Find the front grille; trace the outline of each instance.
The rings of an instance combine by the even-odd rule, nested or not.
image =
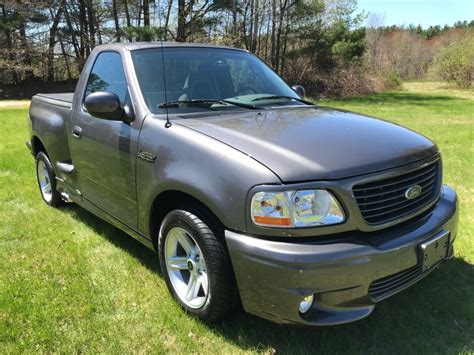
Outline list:
[[[417,264],[415,266],[397,273],[379,279],[372,282],[369,288],[369,295],[373,301],[377,301],[381,300],[407,287],[415,280],[421,275],[421,269]]]
[[[374,225],[386,223],[415,213],[436,199],[439,194],[441,183],[441,166],[439,158],[427,165],[398,176],[379,180],[353,186],[353,192],[363,217],[368,224]],[[415,185],[419,185],[421,189],[420,195],[412,199],[408,199],[405,195],[407,189]]]

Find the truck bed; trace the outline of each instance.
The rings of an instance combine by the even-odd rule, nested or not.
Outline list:
[[[47,153],[53,164],[60,161],[67,161],[71,159],[68,140],[70,130],[69,127],[69,122],[71,115],[73,103],[73,93],[59,93],[51,94],[38,94],[33,96],[31,103],[29,112],[32,136],[36,136],[44,147],[48,147]],[[39,147],[35,146],[38,142],[32,140],[33,152]]]
[[[33,97],[34,100],[36,100],[50,104],[62,107],[71,108],[73,100],[74,93],[72,92],[68,92],[70,93],[54,93],[38,94]]]

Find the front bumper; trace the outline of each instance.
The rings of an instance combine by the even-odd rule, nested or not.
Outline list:
[[[444,185],[440,199],[429,213],[411,223],[372,233],[356,233],[336,239],[313,242],[297,242],[293,243],[267,240],[226,231],[226,240],[244,309],[248,312],[279,323],[315,325],[332,325],[358,320],[368,315],[373,311],[375,303],[402,290],[423,278],[434,269],[421,273],[418,245],[422,242],[442,232],[450,232],[450,243],[448,257],[453,255],[453,243],[456,237],[458,220],[458,204],[456,194],[450,187]],[[392,282],[383,296],[375,299],[369,290],[374,281],[386,284]],[[297,310],[302,298],[314,294],[314,303],[310,311],[303,315]]]

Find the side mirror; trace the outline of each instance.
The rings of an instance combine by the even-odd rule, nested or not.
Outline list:
[[[292,88],[300,97],[300,98],[304,99],[305,97],[306,96],[304,87],[300,85],[293,85]]]
[[[115,94],[110,92],[104,91],[99,91],[87,95],[84,101],[84,106],[88,112],[90,114],[95,117],[108,120],[122,121],[124,118],[124,111],[121,105],[119,97]]]

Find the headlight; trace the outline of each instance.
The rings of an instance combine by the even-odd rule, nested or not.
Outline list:
[[[312,190],[287,191],[279,192],[258,192],[252,197],[251,206],[251,214],[252,220],[256,225],[270,227],[285,228],[318,226],[336,224],[342,223],[345,219],[342,209],[337,201],[331,193],[325,190],[317,189]]]

